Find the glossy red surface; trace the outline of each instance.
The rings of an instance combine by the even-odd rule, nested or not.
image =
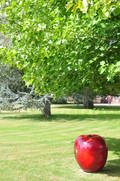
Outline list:
[[[97,135],[80,135],[82,136],[78,136],[75,142],[74,147],[74,152],[76,160],[82,169],[86,172],[95,172],[99,171],[103,168],[105,164],[107,159],[108,149],[106,144],[104,140],[101,136]]]

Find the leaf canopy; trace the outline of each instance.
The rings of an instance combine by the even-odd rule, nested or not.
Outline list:
[[[12,45],[6,52],[6,60],[24,71],[24,79],[28,85],[33,85],[41,94],[48,93],[53,93],[57,96],[74,92],[78,92],[86,87],[89,87],[97,93],[114,92],[119,90],[120,72],[120,24],[119,1],[105,0],[97,1],[76,1],[76,5],[73,1],[62,1],[62,2],[50,0],[51,1],[37,0],[11,0],[4,4],[5,0],[1,2],[1,13],[6,13],[6,23],[2,23],[1,30],[4,34],[10,37],[12,41]],[[109,16],[105,16],[108,11]],[[103,3],[104,5],[104,11],[103,8]]]

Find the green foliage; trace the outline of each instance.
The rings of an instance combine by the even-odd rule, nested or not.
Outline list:
[[[77,10],[79,10],[83,13],[88,15],[89,16],[98,16],[103,19],[104,18],[109,18],[113,15],[116,16],[120,15],[120,1],[116,0],[99,0],[101,1],[93,0],[70,0],[67,4],[67,10],[72,10],[72,12],[76,13]]]
[[[10,3],[4,4],[4,1],[1,2],[1,10],[6,13],[6,19],[7,23],[2,23],[2,28],[3,33],[12,38],[12,47],[7,51],[6,56],[7,60],[13,64],[17,65],[18,68],[24,70],[24,79],[28,85],[33,85],[35,89],[40,91],[41,94],[53,92],[57,96],[67,94],[74,92],[78,92],[86,87],[93,89],[95,93],[102,92],[100,93],[107,92],[118,91],[119,87],[117,86],[120,79],[119,56],[120,58],[120,24],[119,1],[92,1],[92,4],[87,0],[83,2],[79,0],[75,5],[72,1],[69,4],[66,0],[61,2],[52,0],[47,2],[46,1],[32,0],[11,0]],[[72,11],[76,12],[75,15]],[[80,11],[76,10],[80,8]]]

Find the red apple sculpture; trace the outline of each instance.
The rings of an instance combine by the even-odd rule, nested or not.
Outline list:
[[[78,136],[75,142],[74,147],[74,152],[76,160],[82,169],[83,171],[88,172],[95,172],[99,171],[103,168],[105,164],[107,159],[108,149],[104,139],[101,136],[97,135],[82,135]]]

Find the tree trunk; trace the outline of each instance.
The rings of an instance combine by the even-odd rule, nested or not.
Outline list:
[[[85,88],[84,90],[83,97],[83,104],[84,108],[88,109],[92,109],[94,107],[93,100],[93,96],[92,92],[89,88]]]
[[[46,103],[45,104],[43,110],[43,114],[45,118],[49,118],[51,115],[51,104],[49,100],[44,102]]]

